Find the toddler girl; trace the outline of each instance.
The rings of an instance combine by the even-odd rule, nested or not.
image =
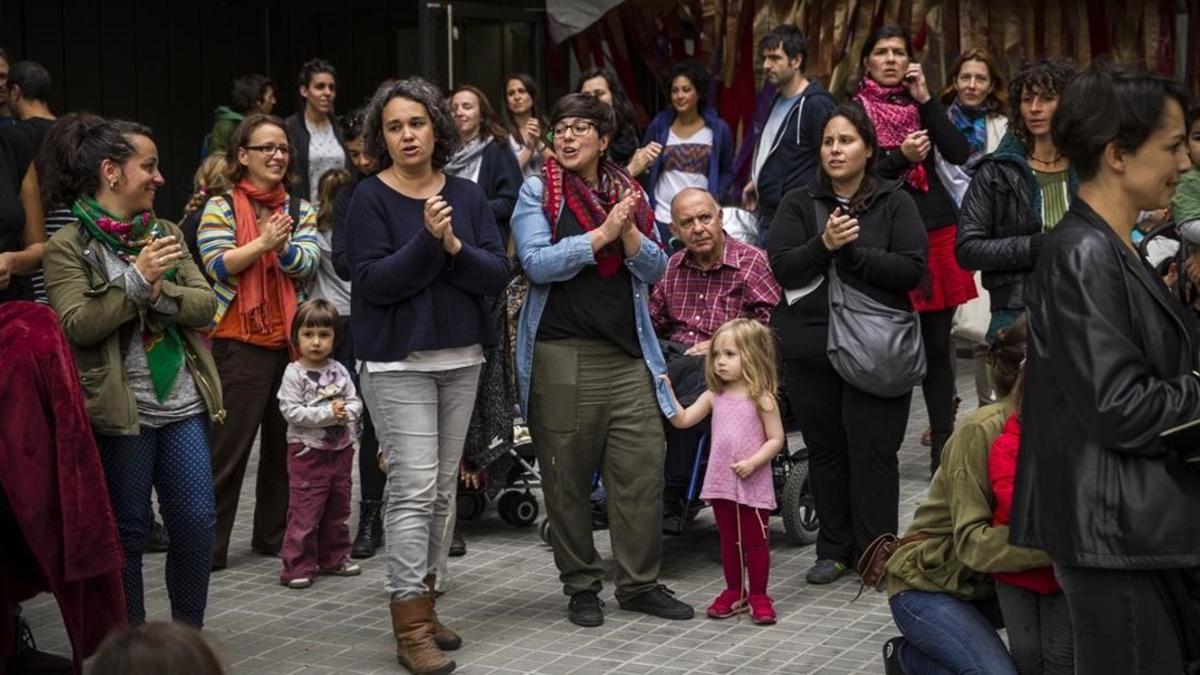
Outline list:
[[[726,587],[706,610],[711,618],[725,618],[748,609],[755,624],[773,624],[777,620],[771,598],[765,593],[769,571],[768,518],[776,506],[771,461],[784,445],[784,432],[776,399],[777,373],[774,338],[764,326],[753,319],[736,319],[721,326],[712,337],[705,364],[707,391],[691,406],[683,410],[672,392],[671,396],[680,412],[669,420],[677,428],[689,428],[712,414],[712,430],[709,457],[701,498],[710,501],[717,521]],[[743,584],[743,567],[748,578],[748,595]]]
[[[289,499],[287,527],[280,555],[283,562],[281,583],[291,588],[308,588],[317,572],[351,577],[361,572],[359,565],[348,562],[351,544],[347,522],[351,507],[351,476],[357,423],[362,414],[363,406],[348,372],[339,362],[328,358],[340,334],[340,323],[337,311],[329,301],[317,299],[304,302],[297,310],[291,328],[291,340],[300,357],[285,369],[278,393],[280,409],[287,423]]]

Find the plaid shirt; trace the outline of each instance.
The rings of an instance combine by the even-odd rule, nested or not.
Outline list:
[[[780,300],[781,290],[771,273],[766,255],[762,250],[726,236],[723,261],[716,269],[707,271],[701,269],[687,250],[678,251],[670,258],[665,275],[652,290],[649,309],[656,333],[663,338],[689,345],[708,340],[721,325],[735,318],[751,317],[768,326],[772,312]]]

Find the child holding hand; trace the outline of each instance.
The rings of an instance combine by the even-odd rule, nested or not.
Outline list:
[[[726,587],[707,609],[711,618],[727,618],[748,609],[755,624],[773,624],[777,620],[772,600],[765,592],[769,573],[768,518],[776,506],[771,461],[784,445],[784,432],[776,397],[778,379],[774,338],[760,322],[742,318],[723,324],[712,337],[705,363],[706,392],[691,406],[682,409],[672,391],[671,396],[680,412],[669,420],[675,428],[690,428],[712,413],[712,435],[707,469],[700,497],[710,502],[717,522]],[[743,582],[743,568],[748,581],[748,594]]]
[[[292,342],[300,356],[285,369],[277,396],[282,414],[287,422],[289,502],[286,532],[280,554],[283,562],[280,583],[291,588],[308,588],[317,573],[353,576],[361,573],[361,567],[349,561],[351,541],[347,522],[351,508],[352,465],[359,421],[363,412],[363,404],[345,367],[329,357],[340,334],[340,320],[335,307],[327,301],[319,299],[305,302],[297,309],[291,329]]]

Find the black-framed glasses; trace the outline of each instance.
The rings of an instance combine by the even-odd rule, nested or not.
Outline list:
[[[248,150],[252,150],[260,152],[269,157],[274,155],[278,152],[284,156],[288,156],[291,154],[292,150],[290,146],[285,145],[265,144],[267,145],[249,146],[242,146]]]
[[[554,126],[551,130],[555,136],[565,136],[569,130],[571,135],[577,137],[585,135],[592,129],[596,128],[596,123],[585,120],[578,120],[569,124],[560,122]]]

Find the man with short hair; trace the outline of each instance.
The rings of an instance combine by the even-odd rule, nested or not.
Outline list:
[[[714,198],[706,190],[692,187],[679,192],[671,203],[671,232],[685,247],[671,256],[664,276],[653,288],[650,299],[651,319],[669,360],[668,373],[681,401],[688,406],[705,390],[703,366],[713,333],[724,323],[737,318],[754,318],[766,325],[782,293],[771,272],[766,255],[762,250],[727,236],[722,228],[722,211]],[[686,517],[681,508],[694,452],[707,425],[699,425],[687,430],[667,429],[667,448],[664,470],[664,530],[670,533],[681,533]]]
[[[756,129],[760,136],[753,157],[750,180],[743,190],[742,199],[745,208],[758,212],[761,219],[762,238],[784,194],[791,189],[808,183],[814,176],[818,161],[823,122],[836,106],[834,98],[818,81],[806,79],[804,72],[807,62],[807,38],[795,25],[784,24],[768,32],[759,43],[765,79],[777,88],[768,119],[762,129]]]
[[[218,106],[214,111],[214,126],[205,140],[205,154],[222,154],[226,152],[233,130],[247,115],[255,113],[271,114],[276,102],[276,87],[269,77],[259,74],[248,74],[237,77],[232,83],[229,106]]]
[[[40,284],[40,263],[47,233],[41,208],[39,188],[33,161],[44,137],[55,119],[47,103],[51,88],[50,76],[43,66],[30,60],[13,63],[8,70],[4,92],[9,108],[20,122],[0,129],[0,300],[32,300],[37,297],[35,281]],[[37,271],[37,278],[30,276]]]

